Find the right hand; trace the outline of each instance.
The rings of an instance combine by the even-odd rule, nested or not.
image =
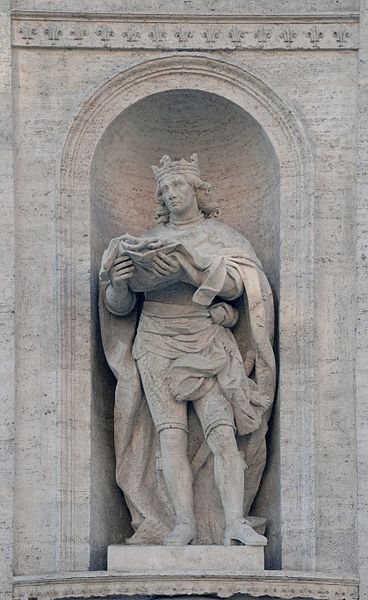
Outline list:
[[[127,256],[122,255],[115,259],[114,263],[109,272],[109,274],[112,286],[116,289],[123,289],[127,287],[127,280],[133,276],[135,268],[132,260]]]

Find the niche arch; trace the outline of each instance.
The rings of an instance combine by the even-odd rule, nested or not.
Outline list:
[[[274,288],[279,294],[279,325],[280,373],[279,398],[274,420],[275,435],[273,448],[274,464],[271,472],[267,473],[264,493],[259,506],[270,504],[269,494],[278,495],[278,524],[267,564],[275,568],[285,567],[306,570],[311,567],[314,539],[313,524],[313,458],[311,442],[313,436],[311,395],[313,323],[312,252],[313,169],[308,143],[298,120],[279,97],[251,73],[220,60],[182,54],[143,62],[121,73],[108,82],[85,104],[72,126],[67,139],[62,160],[62,180],[58,255],[60,279],[60,336],[61,486],[60,569],[72,571],[103,567],[106,544],[121,540],[121,532],[106,526],[103,502],[103,487],[98,490],[99,481],[104,481],[104,465],[111,462],[111,449],[104,449],[103,438],[111,435],[111,411],[101,411],[96,398],[107,392],[98,388],[110,376],[106,372],[95,378],[95,364],[101,364],[95,342],[96,297],[95,290],[96,256],[90,249],[105,241],[98,238],[91,206],[98,206],[96,159],[101,156],[112,124],[149,98],[173,94],[185,95],[206,94],[219,103],[229,103],[253,124],[266,156],[273,156],[275,169],[270,171],[269,183],[277,170],[277,187],[279,230],[274,240],[274,248],[277,258],[268,256]],[[119,511],[119,500],[116,494],[111,514],[114,524],[127,517]],[[108,394],[112,394],[113,383],[110,379]],[[204,175],[211,179],[212,166]],[[301,497],[296,499],[294,489],[300,490]],[[148,156],[141,166],[149,166]],[[114,539],[112,529],[117,533],[119,539]],[[141,178],[150,177],[149,171]],[[295,419],[297,412],[303,418]]]

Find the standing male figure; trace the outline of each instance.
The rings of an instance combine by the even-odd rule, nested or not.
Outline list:
[[[208,447],[214,457],[213,475],[221,500],[225,521],[224,544],[237,543],[263,545],[267,543],[266,538],[254,531],[243,515],[244,499],[244,461],[238,450],[237,437],[245,438],[263,426],[260,447],[263,453],[266,416],[273,399],[275,383],[275,366],[272,348],[273,328],[273,310],[272,295],[261,265],[248,241],[237,232],[216,220],[218,206],[211,198],[209,184],[200,178],[197,154],[189,160],[172,161],[167,155],[161,159],[161,167],[153,167],[157,185],[158,210],[156,226],[137,240],[125,236],[113,240],[103,257],[101,273],[101,325],[106,357],[118,380],[116,396],[115,431],[118,482],[124,493],[133,518],[133,543],[149,543],[149,523],[155,522],[156,540],[164,544],[185,545],[196,539],[197,531],[193,491],[193,475],[188,456],[188,403],[192,402],[203,431],[202,449]],[[165,492],[146,474],[157,468],[139,448],[139,436],[148,435],[147,421],[155,433],[149,435],[152,452],[158,438],[162,475],[174,515],[173,528],[164,498]],[[234,302],[244,298],[246,308],[240,314]],[[145,297],[139,316],[137,298],[141,292]],[[231,330],[235,325],[239,330],[240,340],[238,344]],[[256,477],[259,482],[264,463]],[[204,463],[209,455],[202,452]],[[144,419],[146,428],[138,423]],[[135,477],[128,471],[134,468]]]

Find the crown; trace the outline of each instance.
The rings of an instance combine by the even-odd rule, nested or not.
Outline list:
[[[191,174],[200,177],[200,173],[198,163],[198,156],[195,152],[190,158],[189,162],[183,158],[178,161],[172,161],[168,155],[163,156],[160,161],[162,167],[151,166],[158,185],[164,177],[177,175],[178,174]]]

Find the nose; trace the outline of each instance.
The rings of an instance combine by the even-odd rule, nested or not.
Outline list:
[[[171,199],[175,199],[177,197],[175,191],[175,189],[170,187],[168,191],[169,197]]]

